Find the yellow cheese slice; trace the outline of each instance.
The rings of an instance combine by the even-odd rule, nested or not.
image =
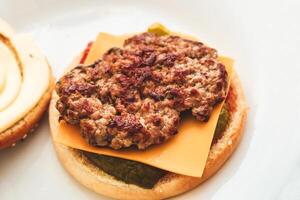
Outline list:
[[[106,33],[100,33],[97,38],[95,42],[94,42],[88,55],[86,59],[84,64],[88,64],[86,65],[93,64],[96,60],[100,59],[103,54],[111,48],[114,47],[122,47],[124,40],[130,36],[131,35],[125,35],[117,36]]]
[[[215,107],[209,121],[206,123],[202,123],[198,121],[191,115],[182,119],[179,129],[178,134],[168,141],[162,144],[153,146],[143,151],[135,150],[115,150],[103,147],[95,147],[91,146],[81,137],[79,128],[68,124],[63,121],[60,122],[59,131],[54,132],[53,137],[54,141],[74,148],[95,153],[118,157],[140,162],[176,173],[191,176],[198,177],[202,176],[208,155],[219,115],[224,102]],[[122,46],[124,39],[129,36],[115,36],[105,33],[100,33],[97,39],[93,45],[87,58],[85,64],[90,64],[101,57],[101,55],[111,47],[118,47]],[[233,60],[222,56],[219,60],[225,65],[230,79],[232,72]]]

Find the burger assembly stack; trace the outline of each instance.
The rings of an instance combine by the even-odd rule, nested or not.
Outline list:
[[[240,82],[232,67],[233,61],[228,58],[218,56],[217,51],[189,36],[171,32],[158,23],[150,26],[147,32],[129,35],[116,36],[105,33],[100,33],[97,39],[88,45],[86,49],[76,58],[56,84],[50,107],[50,124],[55,148],[62,163],[72,176],[85,186],[101,194],[118,199],[163,199],[185,192],[195,187],[215,173],[229,157],[237,145],[241,137],[247,109]]]
[[[21,34],[17,34],[7,23],[0,19],[0,149],[15,145],[17,141],[23,138],[24,139],[30,131],[34,128],[44,112],[48,107],[54,82],[52,77],[50,68],[46,59],[29,35]]]
[[[46,110],[50,100],[49,120],[54,147],[61,162],[66,169],[75,179],[88,188],[100,194],[117,199],[165,199],[189,191],[213,175],[231,155],[239,143],[247,114],[247,107],[240,82],[233,68],[233,60],[219,55],[216,50],[188,35],[172,32],[160,24],[151,25],[146,32],[116,36],[106,33],[100,33],[95,41],[89,43],[85,49],[77,55],[62,77],[55,84],[48,62],[34,42],[28,35],[16,34],[8,24],[1,20],[0,25],[0,149],[14,145],[34,128]]]

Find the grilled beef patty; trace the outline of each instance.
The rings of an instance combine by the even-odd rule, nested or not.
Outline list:
[[[122,48],[113,48],[104,54],[102,59],[89,66],[79,65],[60,79],[56,86],[56,91],[59,97],[56,107],[60,113],[60,118],[71,124],[79,125],[83,136],[92,146],[108,146],[115,149],[133,146],[144,149],[153,144],[160,144],[177,133],[181,112],[191,110],[193,115],[200,121],[207,122],[214,107],[225,98],[228,81],[225,66],[218,61],[217,51],[199,42],[187,40],[177,36],[167,35],[161,36],[146,32],[132,37],[126,40]]]

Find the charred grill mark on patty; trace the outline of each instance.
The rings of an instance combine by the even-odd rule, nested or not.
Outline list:
[[[83,136],[90,144],[97,146],[108,146],[115,149],[133,146],[144,149],[153,144],[160,144],[177,133],[181,112],[191,110],[193,115],[200,121],[208,121],[214,106],[221,102],[226,97],[227,79],[227,73],[224,65],[219,62],[216,50],[206,46],[203,43],[184,39],[177,36],[160,36],[150,33],[142,33],[125,40],[123,48],[112,48],[103,55],[102,59],[89,66],[79,65],[60,79],[55,87],[59,97],[56,106],[60,114],[60,118],[72,124],[79,125]]]

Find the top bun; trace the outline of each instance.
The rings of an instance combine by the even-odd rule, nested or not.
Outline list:
[[[7,23],[0,19],[0,58],[1,56],[0,62],[1,69],[0,82],[0,149],[13,145],[21,138],[25,138],[27,133],[32,129],[47,108],[54,82],[52,77],[51,70],[45,57],[32,39],[28,35],[16,34],[13,30]]]

